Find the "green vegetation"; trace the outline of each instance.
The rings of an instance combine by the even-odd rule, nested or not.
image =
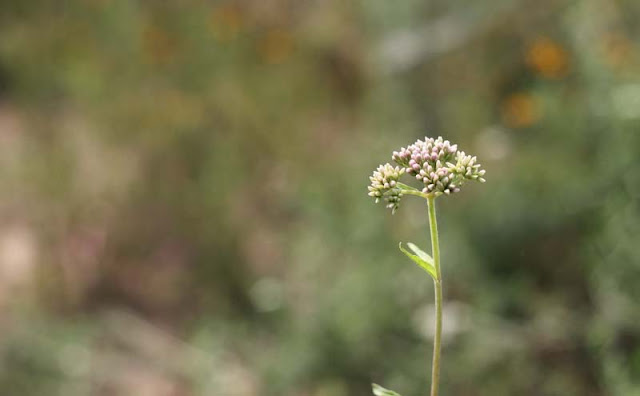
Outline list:
[[[434,302],[422,269],[399,261],[395,240],[429,246],[424,201],[405,198],[394,217],[363,197],[367,175],[394,148],[434,131],[480,157],[489,179],[487,185],[464,185],[465,192],[437,202],[444,267],[441,395],[599,396],[640,394],[640,236],[640,31],[636,28],[640,7],[636,0],[517,1],[462,2],[458,1],[248,1],[0,0],[0,395],[20,396],[65,395],[366,396],[373,381],[408,396],[424,395],[430,384],[424,370],[433,334]]]

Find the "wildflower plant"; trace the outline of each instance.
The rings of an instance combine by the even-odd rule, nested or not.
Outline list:
[[[436,197],[458,193],[466,182],[471,181],[485,182],[485,172],[477,162],[477,158],[458,150],[458,146],[440,137],[436,139],[428,137],[392,153],[392,159],[398,166],[387,163],[378,167],[370,178],[369,194],[377,203],[382,199],[393,214],[398,209],[403,195],[412,195],[421,197],[427,200],[432,250],[431,256],[412,243],[406,243],[410,251],[399,244],[400,250],[429,274],[433,278],[435,295],[435,326],[431,386],[431,396],[437,396],[439,389],[441,339],[442,331],[442,280],[440,264],[440,255],[435,204]],[[377,396],[401,396],[396,393],[373,383],[373,393]],[[404,174],[415,177],[421,185],[419,189],[398,181]]]

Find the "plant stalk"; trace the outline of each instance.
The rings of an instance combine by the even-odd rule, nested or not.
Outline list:
[[[432,248],[432,255],[437,276],[434,280],[435,304],[435,328],[432,369],[431,396],[438,396],[439,388],[440,366],[442,326],[442,289],[439,244],[436,215],[435,199],[432,195],[428,197],[429,222]]]

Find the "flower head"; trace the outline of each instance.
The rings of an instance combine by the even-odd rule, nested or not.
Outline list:
[[[400,167],[394,167],[389,164],[379,166],[370,179],[372,183],[369,189],[369,195],[376,198],[376,202],[383,197],[388,203],[387,207],[395,211],[404,190],[397,185],[401,173],[406,173],[414,177],[423,184],[422,193],[436,197],[444,194],[449,195],[460,191],[460,187],[468,180],[485,181],[483,177],[485,172],[477,162],[477,158],[458,150],[457,146],[439,136],[437,139],[429,138],[418,140],[413,144],[393,152],[392,158]]]
[[[401,190],[397,185],[398,179],[404,172],[404,168],[394,167],[388,163],[380,165],[370,178],[371,184],[368,188],[370,193],[368,195],[375,198],[376,204],[382,197],[387,203],[386,207],[392,209],[392,214],[397,210],[402,194]]]

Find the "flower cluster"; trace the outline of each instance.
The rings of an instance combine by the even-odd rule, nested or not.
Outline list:
[[[396,187],[398,177],[405,172],[423,183],[422,193],[436,197],[444,194],[448,195],[460,191],[460,187],[466,180],[486,181],[483,177],[485,172],[477,162],[477,158],[458,150],[457,146],[439,136],[437,139],[427,138],[423,141],[419,140],[407,147],[393,152],[392,158],[401,168],[395,167],[389,164],[381,165],[370,179],[372,183],[369,189],[369,195],[376,198],[376,202],[383,197],[390,203],[386,206],[396,211],[403,189]]]
[[[394,167],[388,163],[380,165],[370,178],[371,184],[368,188],[370,190],[368,195],[375,198],[376,204],[382,198],[387,201],[387,208],[391,208],[393,214],[398,207],[402,195],[402,191],[397,185],[398,179],[404,172],[404,168]]]

